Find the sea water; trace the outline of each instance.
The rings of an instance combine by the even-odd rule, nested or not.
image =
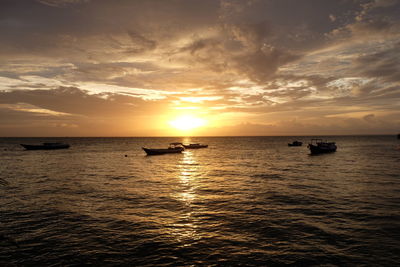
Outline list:
[[[395,136],[338,136],[323,138],[337,143],[338,152],[313,156],[308,153],[307,144],[312,137],[244,137],[160,138],[0,138],[0,266],[69,266],[88,265],[111,266],[197,266],[223,265],[227,266],[316,265],[355,265],[398,266],[400,262],[400,143]],[[181,154],[146,156],[141,147],[164,148],[171,142],[198,143],[210,144],[208,148],[185,151]],[[19,143],[34,143],[61,141],[72,145],[68,150],[25,151]],[[296,140],[303,141],[303,147],[288,147],[287,143]]]

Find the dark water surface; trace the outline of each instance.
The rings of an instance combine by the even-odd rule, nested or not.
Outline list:
[[[89,265],[112,266],[186,266],[223,265],[227,266],[322,265],[351,265],[400,266],[400,142],[393,136],[344,136],[327,138],[338,143],[337,153],[310,156],[306,147],[288,147],[287,143],[297,139],[308,143],[309,137],[275,137],[177,138],[0,138],[0,266],[68,266]],[[209,149],[188,150],[183,153],[149,157],[141,150],[141,146],[160,147],[179,140],[208,143]],[[24,151],[18,143],[35,143],[58,140],[68,142],[72,146],[67,150],[43,151]]]

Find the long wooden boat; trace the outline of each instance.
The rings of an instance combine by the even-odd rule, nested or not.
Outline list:
[[[174,153],[180,153],[185,150],[181,143],[171,143],[169,147],[167,148],[148,148],[142,147],[142,148],[146,153],[148,155],[160,155]]]
[[[206,144],[192,143],[194,144],[190,144],[188,145],[182,144],[185,149],[193,149],[206,148],[209,146]]]
[[[56,143],[44,143],[40,145],[35,145],[23,144],[19,144],[22,146],[27,150],[48,150],[63,149],[67,149],[71,146],[68,144],[62,143],[58,143],[58,142]]]
[[[330,142],[324,141],[321,139],[312,139],[308,146],[308,147],[310,150],[311,154],[319,154],[324,153],[335,152],[337,149],[335,142]]]

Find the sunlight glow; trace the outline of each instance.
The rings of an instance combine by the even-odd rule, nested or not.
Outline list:
[[[206,124],[206,120],[196,117],[188,115],[184,115],[186,116],[181,116],[175,119],[176,120],[169,121],[169,124],[173,127],[179,130],[186,131],[203,126]]]

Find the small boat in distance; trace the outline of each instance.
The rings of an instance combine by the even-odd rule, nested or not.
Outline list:
[[[194,143],[192,144],[187,145],[183,144],[182,144],[185,149],[196,149],[203,148],[207,148],[208,146],[207,144]]]
[[[288,143],[288,146],[292,147],[293,146],[302,146],[302,142],[296,140],[296,141],[291,142],[293,143]]]
[[[181,143],[171,143],[168,148],[158,148],[160,149],[148,148],[142,147],[142,148],[146,153],[148,155],[160,155],[172,153],[180,153],[185,150]]]
[[[68,144],[58,142],[54,142],[52,143],[42,143],[41,145],[37,145],[19,144],[22,146],[27,150],[48,150],[63,149],[67,149],[71,146]]]
[[[337,148],[335,142],[330,142],[324,141],[321,139],[311,139],[311,143],[309,143],[308,147],[310,150],[311,154],[319,154],[324,153],[335,152]]]

